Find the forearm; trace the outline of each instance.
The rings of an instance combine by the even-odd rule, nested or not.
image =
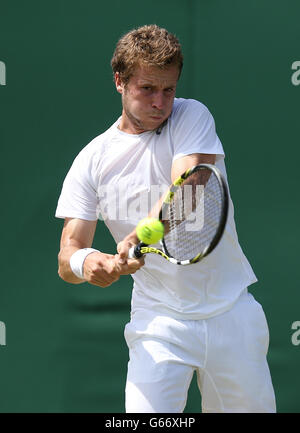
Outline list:
[[[73,254],[80,249],[91,247],[96,227],[97,221],[89,221],[73,218],[66,218],[65,221],[60,244],[60,251],[58,255],[58,274],[64,281],[75,284],[82,283],[84,280],[76,276],[72,270],[70,264],[70,259]]]
[[[135,245],[140,242],[139,241],[139,240],[136,233],[136,229],[134,227],[133,231],[128,234],[123,240],[125,242],[131,245]]]

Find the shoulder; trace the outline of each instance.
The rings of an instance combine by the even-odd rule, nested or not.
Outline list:
[[[201,102],[197,100],[193,99],[175,98],[172,111],[170,118],[170,127],[173,134],[184,133],[188,130],[204,130],[209,129],[214,126],[214,120],[208,108]]]
[[[190,116],[193,117],[206,116],[210,114],[208,109],[204,104],[199,101],[194,99],[176,98],[175,98],[173,106],[172,115],[172,117],[177,119],[181,117],[186,117]]]

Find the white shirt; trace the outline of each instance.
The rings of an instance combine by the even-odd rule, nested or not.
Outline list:
[[[65,179],[56,212],[56,217],[62,218],[69,217],[91,220],[103,219],[117,243],[132,231],[140,219],[146,217],[158,198],[171,184],[171,167],[173,161],[186,155],[196,153],[216,154],[216,164],[227,181],[223,147],[216,133],[213,117],[205,106],[196,100],[174,99],[173,111],[161,131],[148,131],[137,135],[124,133],[118,129],[119,119],[108,130],[91,141],[76,157]],[[187,266],[178,266],[170,263],[156,254],[147,254],[145,260],[145,265],[133,275],[134,287],[132,298],[132,313],[138,310],[149,309],[160,314],[167,314],[175,318],[196,320],[210,317],[228,310],[246,287],[257,281],[252,269],[239,244],[234,221],[234,208],[230,197],[228,220],[224,234],[219,244],[211,254],[198,263]],[[101,244],[94,247],[101,250]]]

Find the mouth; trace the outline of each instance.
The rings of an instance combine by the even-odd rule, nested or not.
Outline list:
[[[158,121],[159,120],[163,120],[164,116],[163,118],[163,115],[151,115],[150,118]]]

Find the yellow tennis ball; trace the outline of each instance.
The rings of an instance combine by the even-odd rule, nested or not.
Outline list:
[[[158,219],[154,218],[143,218],[138,224],[136,228],[136,232],[138,237],[141,242],[148,244],[154,244],[156,243],[163,237],[164,233],[164,227],[163,225]]]

